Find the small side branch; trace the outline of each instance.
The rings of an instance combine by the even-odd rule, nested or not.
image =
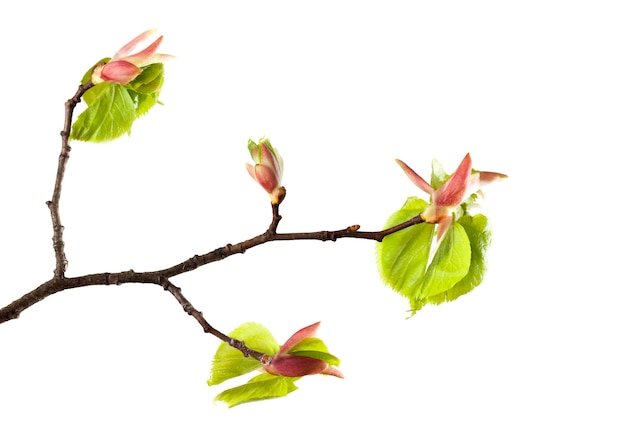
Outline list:
[[[348,238],[367,239],[381,242],[386,236],[394,233],[414,225],[425,222],[420,215],[398,225],[392,227],[381,231],[360,231],[360,225],[352,225],[342,230],[294,233],[275,234],[271,240],[306,240],[335,241],[341,238]]]
[[[61,132],[62,147],[59,157],[54,189],[52,199],[46,203],[50,211],[53,230],[53,247],[55,254],[55,261],[54,278],[63,278],[67,265],[67,259],[65,255],[63,235],[64,228],[61,222],[59,206],[63,181],[65,172],[71,149],[69,142],[73,113],[76,106],[80,102],[83,94],[94,85],[90,82],[80,86],[74,96],[65,102],[65,120],[63,128]]]
[[[175,286],[170,280],[164,280],[162,284],[163,288],[174,296],[186,313],[196,319],[203,329],[205,333],[211,334],[215,336],[232,347],[240,350],[245,357],[252,357],[264,365],[271,363],[272,357],[264,353],[251,349],[246,346],[244,342],[230,337],[217,330],[209,324],[207,320],[203,316],[202,312],[198,311],[183,294],[180,287]]]

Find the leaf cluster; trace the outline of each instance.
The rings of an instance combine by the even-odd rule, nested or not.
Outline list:
[[[220,393],[215,397],[215,401],[221,401],[232,407],[244,403],[286,396],[299,388],[294,384],[301,377],[290,377],[275,375],[265,372],[261,372],[246,383],[226,390]],[[210,386],[220,384],[227,380],[235,378],[263,368],[258,361],[249,357],[244,357],[241,352],[225,343],[221,343],[214,357],[211,374],[206,383]],[[270,331],[261,324],[253,322],[243,324],[230,333],[230,337],[244,341],[246,345],[252,349],[265,352],[270,355],[275,355],[279,352],[280,347]],[[303,339],[289,350],[289,355],[310,357],[323,360],[332,365],[337,366],[340,362],[338,358],[330,354],[324,342],[320,339],[312,337]]]
[[[454,300],[472,290],[482,282],[486,268],[486,252],[490,244],[491,234],[486,216],[479,214],[472,216],[467,212],[477,197],[471,196],[459,207],[452,223],[441,240],[436,240],[435,224],[426,223],[409,227],[386,237],[376,247],[377,264],[382,281],[409,300],[411,315],[427,304],[438,304]],[[417,197],[409,197],[401,208],[390,216],[384,227],[388,228],[409,220],[421,214],[429,203]],[[449,177],[435,159],[432,169],[431,183],[436,190]]]
[[[83,98],[88,107],[77,118],[72,127],[71,139],[97,143],[110,141],[130,133],[134,120],[146,114],[155,104],[160,103],[158,99],[164,80],[164,68],[162,62],[145,66],[139,75],[126,85],[110,82],[103,82],[95,85],[84,93]],[[92,67],[85,75],[81,81],[84,86],[91,78]],[[107,63],[110,59],[106,58],[98,63]]]

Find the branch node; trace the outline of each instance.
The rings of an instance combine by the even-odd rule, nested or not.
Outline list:
[[[250,353],[248,348],[243,341],[238,340],[233,338],[230,338],[228,342],[229,346],[241,351],[244,356],[245,357],[249,357]]]
[[[217,254],[219,255],[220,259],[223,259],[233,254],[233,245],[229,243],[222,247],[217,250]],[[245,248],[241,248],[241,253],[245,253]]]
[[[182,306],[183,310],[189,315],[193,315],[194,311],[195,311],[198,317],[202,317],[202,312],[196,310],[190,302],[184,302]]]
[[[323,240],[326,241],[330,240],[331,241],[335,242],[337,239],[337,235],[336,231],[323,231]]]

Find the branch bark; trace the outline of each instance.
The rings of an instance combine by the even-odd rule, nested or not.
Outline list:
[[[50,211],[53,230],[53,248],[55,253],[56,265],[54,271],[54,278],[63,278],[67,265],[67,261],[64,248],[63,232],[64,228],[61,222],[60,211],[59,207],[63,181],[67,164],[69,159],[71,148],[69,141],[71,132],[72,118],[75,107],[81,100],[84,93],[94,85],[90,81],[83,85],[80,85],[74,96],[65,102],[65,117],[64,124],[61,134],[61,152],[59,156],[57,171],[53,193],[51,200],[46,203]]]
[[[342,238],[355,238],[371,240],[381,242],[384,237],[416,224],[423,223],[422,217],[418,216],[399,225],[380,231],[359,231],[359,225],[353,225],[341,230],[329,231],[286,233],[276,233],[271,229],[260,235],[236,244],[229,244],[202,255],[195,255],[182,262],[165,269],[143,272],[138,272],[131,270],[113,273],[106,272],[74,277],[56,276],[31,291],[0,310],[0,323],[17,318],[23,311],[47,297],[58,292],[74,288],[101,285],[120,285],[130,283],[139,283],[152,284],[164,287],[172,277],[192,271],[207,264],[222,260],[235,254],[242,254],[250,249],[265,243],[275,241],[304,240],[335,241]],[[188,312],[182,303],[184,311]]]

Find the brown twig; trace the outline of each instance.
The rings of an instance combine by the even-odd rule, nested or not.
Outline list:
[[[67,260],[65,255],[63,235],[63,228],[61,221],[59,206],[63,181],[67,164],[71,149],[69,142],[73,112],[76,106],[81,100],[84,93],[94,85],[90,81],[83,85],[80,85],[74,96],[65,102],[65,119],[63,129],[61,132],[62,145],[61,152],[59,156],[58,165],[52,199],[46,203],[50,211],[53,230],[53,247],[55,254],[56,265],[54,271],[54,278],[63,278],[67,265]]]
[[[244,342],[230,337],[220,332],[210,325],[203,316],[202,312],[198,311],[184,296],[180,288],[174,285],[168,280],[164,280],[162,285],[164,289],[172,294],[182,307],[185,312],[196,319],[203,328],[205,333],[211,334],[215,336],[232,347],[240,350],[245,357],[252,357],[258,361],[265,365],[271,363],[272,357],[262,352],[251,349],[246,346]]]

